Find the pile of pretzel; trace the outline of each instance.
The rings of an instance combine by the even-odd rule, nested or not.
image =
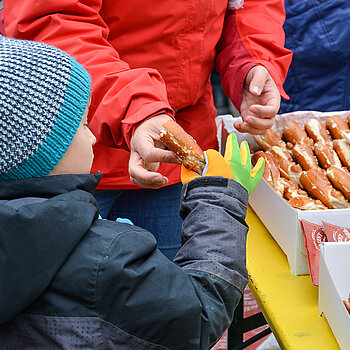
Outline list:
[[[327,117],[325,125],[316,119],[309,119],[304,126],[294,121],[289,121],[284,124],[283,133],[277,133],[270,129],[263,135],[254,136],[255,141],[262,148],[253,154],[252,159],[254,164],[260,156],[265,158],[265,164],[264,178],[275,190],[279,195],[287,200],[290,205],[298,209],[305,210],[350,208],[350,145],[343,136],[343,132],[350,133],[350,115],[345,120],[339,116]]]

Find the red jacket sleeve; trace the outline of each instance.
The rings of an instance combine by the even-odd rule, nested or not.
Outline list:
[[[227,12],[221,39],[218,45],[218,51],[216,67],[221,76],[223,88],[226,94],[232,101],[236,108],[240,110],[242,95],[243,84],[247,73],[253,66],[260,65],[266,67],[276,84],[282,97],[289,99],[282,86],[287,74],[292,57],[292,52],[284,47],[284,38],[283,24],[285,20],[285,13],[283,0],[245,0],[243,8],[236,10]]]
[[[108,43],[107,39],[109,32],[108,28],[99,15],[102,0],[25,0],[11,0],[5,2],[5,30],[7,36],[38,41],[53,45],[72,55],[90,73],[92,80],[92,100],[89,115],[89,120],[92,130],[99,141],[108,146],[128,148],[135,124],[163,111],[173,117],[173,111],[168,103],[165,83],[157,70],[148,68],[130,69],[129,65],[121,60],[115,49]]]

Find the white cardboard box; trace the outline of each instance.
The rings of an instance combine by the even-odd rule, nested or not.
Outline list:
[[[350,316],[343,303],[343,300],[347,300],[350,292],[350,242],[344,242],[338,243],[330,242],[326,242],[321,245],[319,273],[319,311],[320,315],[324,314],[334,334],[341,349],[346,350],[350,349]]]
[[[303,219],[322,226],[322,221],[339,226],[349,226],[349,221],[350,209],[336,209],[304,211],[295,209],[276,193],[264,179],[262,180],[249,198],[249,203],[281,248],[286,255],[292,273],[298,275],[309,274],[309,270],[304,238],[300,226],[299,220]],[[217,116],[218,138],[221,152],[223,153],[226,138],[229,133],[236,132],[239,143],[246,139],[252,145],[257,145],[251,135],[239,133],[233,126],[234,121],[238,119],[230,115]],[[346,117],[350,112],[346,111],[342,112],[325,113],[308,111],[309,112],[295,112],[276,116],[276,121],[274,126],[274,130],[281,131],[285,122],[289,120],[299,121],[303,124],[313,116],[324,122],[326,118],[333,114],[337,114]]]

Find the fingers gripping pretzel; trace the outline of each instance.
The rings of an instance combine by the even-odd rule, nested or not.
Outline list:
[[[251,194],[260,181],[263,175],[265,162],[264,158],[260,158],[254,168],[251,167],[251,159],[249,147],[247,142],[243,141],[240,148],[237,141],[237,136],[232,133],[227,137],[225,153],[224,157],[219,153],[217,151],[209,149],[205,153],[207,160],[207,165],[203,172],[203,176],[221,176],[233,179],[238,182]],[[184,184],[200,176],[182,166],[181,175],[182,184]]]

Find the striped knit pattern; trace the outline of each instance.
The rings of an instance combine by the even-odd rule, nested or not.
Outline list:
[[[67,54],[59,49],[37,42],[18,40],[0,37],[0,179],[14,179],[47,176],[54,168],[67,150],[76,132],[87,105],[90,92],[90,77],[83,67]]]

